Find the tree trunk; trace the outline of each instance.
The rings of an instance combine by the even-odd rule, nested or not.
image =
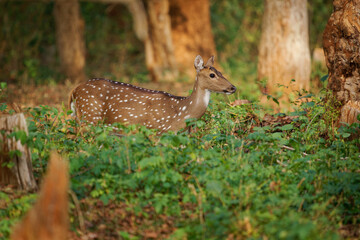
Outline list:
[[[84,72],[85,60],[84,26],[84,22],[80,14],[79,4],[77,0],[55,0],[54,14],[56,26],[57,45],[62,67],[66,75],[74,82],[80,82],[86,80],[86,76]]]
[[[309,44],[308,23],[307,4],[307,0],[266,0],[262,26],[262,34],[259,49],[258,76],[260,81],[267,80],[265,89],[263,89],[264,93],[276,96],[277,92],[281,91],[283,95],[280,100],[286,104],[281,106],[281,108],[285,107],[287,102],[291,99],[294,91],[299,91],[303,89],[309,90],[311,66]],[[283,85],[284,87],[279,88],[278,85]],[[295,79],[295,82],[290,80]]]
[[[160,79],[164,79],[168,81],[176,78],[178,74],[174,54],[173,44],[171,34],[171,25],[169,13],[169,4],[168,0],[146,0],[147,6],[148,19],[149,33],[149,37],[145,42],[147,65],[149,69],[152,76],[152,79],[156,81]]]
[[[195,72],[193,68],[193,59],[198,55],[209,57],[212,55],[216,55],[216,51],[210,18],[210,11],[209,0],[170,0],[171,31],[174,48],[175,57],[180,70],[185,72],[188,75],[193,77],[195,76]]]
[[[124,3],[132,14],[134,21],[134,29],[138,38],[144,42],[147,68],[150,72],[153,81],[163,80],[170,81],[175,79],[178,75],[178,69],[190,76],[194,78],[195,72],[193,69],[193,59],[198,55],[209,56],[216,55],[215,45],[211,29],[209,0],[198,0],[194,1],[188,0],[147,0],[145,9],[141,0],[98,0],[99,2],[110,3]]]
[[[31,155],[29,149],[14,138],[8,138],[5,136],[15,131],[24,131],[27,135],[28,133],[27,127],[24,115],[21,112],[20,114],[8,115],[4,115],[0,117],[0,129],[5,131],[5,134],[0,135],[1,150],[0,157],[0,184],[3,185],[11,184],[16,186],[21,189],[26,190],[32,190],[37,188],[37,186],[33,175],[32,168],[32,164]],[[19,157],[17,154],[11,155],[10,154],[11,151],[18,151],[22,154]],[[11,163],[12,167],[10,168],[3,165]]]
[[[171,26],[169,14],[169,5],[168,0],[149,0],[145,1],[146,5],[146,8],[141,0],[98,0],[99,2],[110,3],[121,3],[126,5],[132,15],[134,22],[134,31],[136,35],[144,44],[145,48],[146,66],[150,73],[152,81],[160,81],[158,80],[173,81],[178,75],[177,65],[175,60],[171,34]]]
[[[328,22],[323,35],[323,43],[327,66],[329,71],[329,81],[328,88],[333,91],[334,95],[341,104],[341,115],[339,121],[340,123],[344,122],[349,124],[357,122],[357,115],[360,114],[360,29],[360,20],[359,16],[360,10],[360,0],[336,0],[333,2],[334,6],[334,10]]]

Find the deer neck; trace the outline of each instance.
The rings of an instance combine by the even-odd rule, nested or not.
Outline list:
[[[186,99],[186,103],[189,107],[189,112],[187,116],[185,117],[186,119],[191,118],[199,118],[204,114],[209,103],[210,97],[210,91],[201,87],[199,83],[198,77],[197,75],[195,84],[192,92],[190,96]]]

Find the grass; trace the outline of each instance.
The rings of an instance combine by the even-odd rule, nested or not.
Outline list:
[[[230,107],[227,102],[212,100],[209,109],[200,121],[188,122],[199,130],[194,133],[168,133],[157,137],[154,131],[135,126],[125,127],[118,125],[124,135],[120,138],[112,134],[112,128],[100,125],[92,127],[81,135],[77,135],[75,122],[68,117],[69,112],[45,106],[28,109],[29,137],[17,134],[31,148],[36,178],[40,179],[45,170],[50,151],[54,149],[70,160],[71,189],[80,200],[87,226],[85,233],[79,230],[78,216],[72,203],[71,214],[71,231],[76,235],[93,233],[100,238],[112,238],[137,239],[147,237],[178,239],[236,239],[240,238],[259,239],[341,239],[339,229],[359,225],[360,209],[359,138],[351,139],[351,134],[359,130],[359,123],[337,129],[332,123],[337,117],[338,112],[318,97],[314,97],[290,115],[295,115],[293,122],[281,122],[283,115],[276,115],[270,120],[264,121],[264,110],[256,103]],[[0,227],[0,236],[7,237],[11,226],[28,208],[33,199],[25,194],[17,198],[18,204],[14,215],[14,205],[5,199],[14,197],[9,191],[1,191],[2,203]],[[133,220],[135,225],[125,225]],[[122,218],[116,215],[120,210]],[[101,222],[104,226],[98,227]]]

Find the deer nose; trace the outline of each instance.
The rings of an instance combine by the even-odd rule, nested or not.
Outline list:
[[[234,93],[236,93],[234,92],[238,89],[233,85],[230,86],[230,87],[225,90],[225,92],[230,93],[228,94]]]

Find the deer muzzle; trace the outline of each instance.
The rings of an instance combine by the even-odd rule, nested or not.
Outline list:
[[[227,94],[232,94],[236,92],[237,88],[233,85],[231,85],[231,86],[224,90],[222,91]]]

